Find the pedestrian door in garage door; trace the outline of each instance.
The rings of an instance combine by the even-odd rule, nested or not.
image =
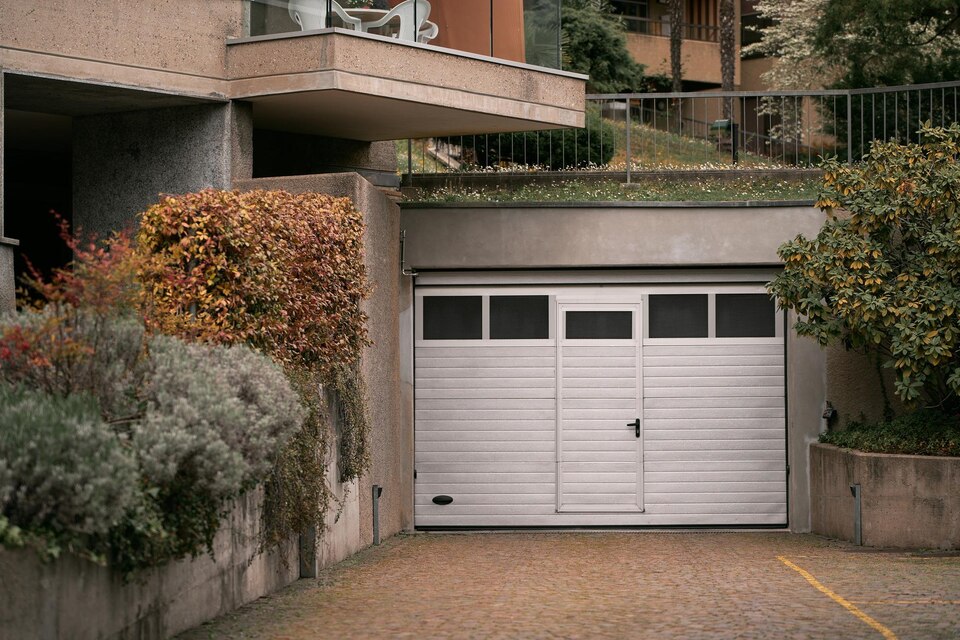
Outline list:
[[[616,303],[569,301],[558,299],[557,442],[558,512],[643,512],[643,416],[641,351],[642,339],[640,302]]]

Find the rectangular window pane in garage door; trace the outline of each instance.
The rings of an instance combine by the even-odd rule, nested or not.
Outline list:
[[[649,296],[649,338],[708,338],[708,294],[658,294]]]
[[[549,339],[549,297],[545,295],[535,295],[533,296],[490,296],[490,339]]]
[[[423,296],[423,340],[482,340],[482,296]]]
[[[776,313],[774,301],[767,294],[716,294],[716,337],[775,337],[775,321]]]
[[[567,311],[565,319],[565,339],[633,339],[633,325],[632,312],[628,311]]]

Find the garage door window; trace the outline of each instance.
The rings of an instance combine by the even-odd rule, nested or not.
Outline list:
[[[708,294],[661,294],[649,296],[649,338],[708,338]]]
[[[633,339],[633,320],[631,311],[569,311],[565,313],[566,339]]]
[[[716,337],[775,337],[775,323],[776,311],[774,302],[767,294],[716,294]]]
[[[533,296],[490,296],[490,339],[549,339],[549,297],[545,295],[535,295]]]
[[[482,296],[424,296],[423,301],[423,340],[482,340]]]

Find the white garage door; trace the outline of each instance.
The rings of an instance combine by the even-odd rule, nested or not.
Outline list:
[[[571,287],[417,287],[415,332],[415,513],[417,526],[786,525],[786,485],[783,321],[760,285],[725,286]]]

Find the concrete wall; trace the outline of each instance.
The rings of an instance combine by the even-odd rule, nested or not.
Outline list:
[[[233,175],[251,175],[249,140],[252,134],[249,106],[242,103],[182,107],[80,117],[75,119],[73,128],[74,222],[84,230],[102,235],[131,223],[135,215],[157,201],[160,193],[186,193],[210,187],[228,188]]]
[[[147,3],[118,0],[98,0],[47,2],[6,1],[2,3],[3,18],[0,22],[0,45],[37,56],[46,55],[65,63],[69,60],[84,59],[118,63],[126,67],[178,72],[210,77],[222,77],[226,55],[224,43],[228,38],[241,36],[243,4],[240,0],[153,0]]]
[[[768,203],[613,203],[557,204],[549,206],[495,205],[420,205],[404,207],[403,226],[407,233],[407,262],[415,268],[523,268],[538,267],[575,268],[599,266],[653,266],[778,265],[777,246],[801,233],[808,237],[816,236],[824,215],[810,204],[785,206]]]
[[[296,540],[289,541],[280,552],[258,553],[262,490],[254,490],[238,501],[230,516],[215,536],[213,557],[206,555],[173,563],[163,568],[144,572],[127,584],[117,572],[67,554],[49,563],[42,563],[32,550],[0,551],[0,639],[11,640],[30,638],[39,640],[117,638],[149,640],[169,637],[219,615],[224,614],[295,581],[299,576]]]
[[[881,367],[876,355],[844,350],[841,345],[833,345],[826,350],[826,384],[828,391],[827,399],[837,411],[836,421],[831,427],[842,428],[852,421],[878,422],[884,418],[885,399],[894,415],[902,414],[906,410],[895,391],[893,370]]]
[[[282,189],[294,192],[316,192],[349,197],[364,215],[366,226],[364,249],[368,276],[374,288],[373,296],[365,302],[369,332],[373,345],[364,351],[362,367],[367,386],[370,412],[372,468],[359,482],[359,528],[356,534],[359,547],[370,545],[373,541],[371,487],[375,483],[384,488],[379,504],[381,538],[413,527],[413,454],[412,423],[403,422],[402,398],[412,397],[412,386],[400,383],[400,337],[398,324],[401,311],[400,294],[401,281],[399,253],[399,209],[384,193],[355,173],[267,178],[239,181],[233,187],[241,189]]]
[[[849,487],[853,482],[861,485],[862,542],[865,546],[952,549],[960,548],[960,458],[894,455],[865,453],[842,449],[830,445],[812,444],[811,449],[811,475],[812,523],[814,532],[854,542],[854,500]]]

